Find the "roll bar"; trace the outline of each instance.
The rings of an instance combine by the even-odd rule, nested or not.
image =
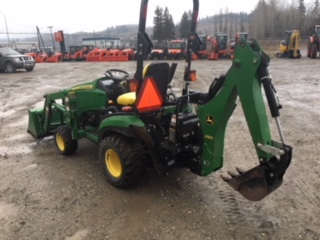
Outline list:
[[[149,37],[145,31],[146,27],[146,23],[148,4],[148,0],[142,0],[141,2],[140,11],[139,24],[137,38],[137,63],[135,75],[134,77],[141,83],[143,79],[142,78],[143,64],[144,56],[148,55],[153,47],[153,45]],[[191,63],[191,50],[195,48],[201,43],[200,39],[195,32],[197,23],[199,8],[199,0],[193,0],[193,6],[192,17],[189,34],[187,48],[186,62],[185,75],[184,80],[187,81],[189,80],[189,74]]]

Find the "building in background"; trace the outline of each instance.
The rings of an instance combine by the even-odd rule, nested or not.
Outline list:
[[[39,43],[37,42],[27,42],[11,41],[10,43],[10,47],[11,47],[17,51],[21,53],[32,52],[34,51],[35,52],[39,51]],[[8,43],[6,42],[0,42],[0,46],[3,47],[8,47]]]
[[[82,45],[92,45],[98,48],[105,49],[111,49],[120,48],[121,46],[120,38],[104,37],[95,37],[91,38],[83,38],[82,41]]]

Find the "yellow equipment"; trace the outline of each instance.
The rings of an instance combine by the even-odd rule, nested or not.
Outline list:
[[[289,30],[285,31],[286,38],[280,41],[279,52],[277,53],[277,57],[280,58],[301,58],[300,49],[300,44],[301,38],[300,31],[298,30]]]

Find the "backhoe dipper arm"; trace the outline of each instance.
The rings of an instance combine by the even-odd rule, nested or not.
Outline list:
[[[236,48],[234,61],[232,65],[226,74],[224,82],[221,87],[211,99],[199,106],[198,111],[200,118],[200,122],[203,133],[203,152],[201,160],[201,175],[207,175],[221,168],[223,164],[224,140],[227,123],[236,105],[236,100],[239,95],[240,101],[258,157],[259,165],[247,171],[244,171],[237,168],[237,173],[229,172],[229,177],[220,176],[229,184],[246,198],[253,201],[259,201],[281,185],[283,176],[291,160],[292,148],[285,144],[284,138],[279,119],[279,110],[281,106],[277,100],[268,70],[269,57],[263,52],[258,44],[255,40],[248,41],[242,38]],[[263,96],[262,91],[263,86],[272,116],[276,121],[281,141],[280,143],[272,140]]]

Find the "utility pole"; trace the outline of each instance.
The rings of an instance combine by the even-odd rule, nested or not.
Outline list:
[[[55,45],[53,36],[52,31],[53,26],[48,26],[48,27],[50,30],[52,40],[53,48],[53,52],[55,52]]]
[[[0,13],[2,13],[4,17],[5,22],[6,30],[7,35],[8,47],[11,47],[9,36],[9,34],[8,30],[6,17],[4,13],[0,11]]]

